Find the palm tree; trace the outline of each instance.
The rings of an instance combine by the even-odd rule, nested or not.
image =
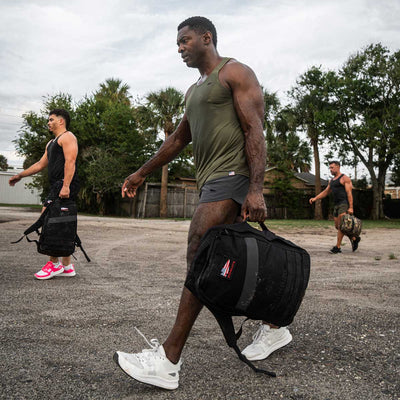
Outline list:
[[[129,91],[130,87],[126,84],[122,84],[122,80],[113,78],[105,79],[105,82],[100,84],[100,88],[95,94],[96,100],[102,100],[106,102],[121,103],[126,105],[130,105],[130,101],[131,95],[130,97]]]
[[[146,104],[153,116],[154,125],[159,129],[163,131],[165,135],[165,140],[173,133],[181,118],[183,113],[184,103],[184,94],[172,87],[167,88],[156,92],[151,92],[146,96],[147,104]],[[165,218],[167,215],[167,199],[168,177],[168,164],[163,166],[162,171],[160,203],[160,217]]]
[[[296,112],[299,126],[303,127],[309,138],[313,150],[315,169],[315,195],[321,193],[320,165],[319,146],[324,136],[324,128],[321,122],[321,118],[323,114],[329,111],[330,104],[328,100],[329,94],[327,91],[327,83],[330,72],[324,73],[319,67],[312,67],[297,79],[297,84],[288,94],[295,100],[295,104],[294,108]],[[321,201],[317,200],[315,204],[315,213],[314,218],[318,220],[323,219]]]

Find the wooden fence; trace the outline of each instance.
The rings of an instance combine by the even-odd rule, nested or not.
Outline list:
[[[150,182],[140,187],[137,194],[134,199],[125,199],[120,202],[118,214],[135,218],[155,218],[159,217],[160,205],[160,183],[152,183]],[[168,187],[167,206],[168,212],[167,214],[168,218],[191,218],[197,206],[199,198],[199,191],[194,187],[170,184]],[[308,218],[313,218],[313,211],[311,207],[308,203],[309,195],[305,193],[299,202],[295,215],[292,209],[280,206],[277,198],[272,195],[264,195],[267,207],[267,219]]]
[[[134,199],[122,201],[120,205],[121,210],[121,214],[137,218],[155,218],[159,217],[160,209],[160,193],[161,187],[160,183],[145,183],[145,185],[139,189],[137,194]],[[184,187],[180,185],[168,185],[167,204],[167,218],[191,218],[193,215],[198,203],[199,195],[199,191],[194,187]]]

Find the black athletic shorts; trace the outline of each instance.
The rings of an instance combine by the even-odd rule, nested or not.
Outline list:
[[[233,176],[226,176],[219,178],[211,180],[205,183],[201,189],[199,203],[204,203],[220,201],[228,199],[232,199],[239,204],[243,204],[245,198],[248,192],[249,186],[249,178],[245,176],[241,175],[235,175]]]
[[[60,192],[63,185],[63,180],[59,180],[54,183],[50,188],[49,192],[44,202],[43,201],[43,206],[46,207],[52,202],[58,198]],[[74,200],[76,200],[80,188],[79,184],[71,182],[70,187],[70,195],[69,199]]]

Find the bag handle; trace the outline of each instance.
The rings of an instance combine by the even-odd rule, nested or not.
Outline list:
[[[265,222],[259,222],[259,224],[263,231],[269,231],[269,230],[264,223]]]

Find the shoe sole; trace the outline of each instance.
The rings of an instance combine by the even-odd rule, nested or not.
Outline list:
[[[76,272],[75,271],[72,273],[63,273],[57,276],[62,277],[72,277],[76,276]]]
[[[288,344],[292,341],[292,336],[289,331],[287,335],[282,339],[274,344],[268,351],[260,355],[249,357],[244,354],[249,361],[257,361],[266,359],[267,357],[275,351],[283,347]]]
[[[45,280],[50,279],[54,277],[63,273],[65,271],[61,270],[53,273],[49,276],[40,277],[36,276],[36,273],[34,276],[36,279],[41,280]]]
[[[148,384],[169,390],[173,390],[178,388],[179,384],[178,382],[169,382],[156,377],[142,376],[134,371],[130,368],[130,364],[122,357],[119,356],[118,352],[114,352],[113,359],[117,365],[121,368],[124,373],[130,377],[142,383]]]

